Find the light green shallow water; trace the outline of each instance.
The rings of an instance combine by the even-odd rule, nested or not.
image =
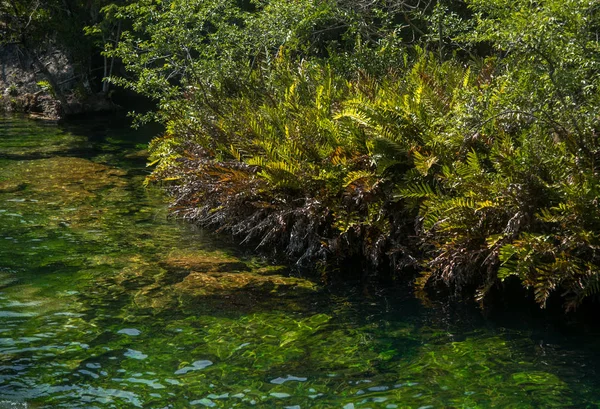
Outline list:
[[[263,265],[191,227],[166,220],[165,208],[156,194],[140,187],[146,171],[143,156],[135,154],[145,137],[104,121],[68,127],[0,116],[0,407],[59,408],[182,408],[198,407],[317,408],[592,408],[600,406],[599,341],[593,335],[559,334],[546,324],[532,324],[525,330],[484,320],[476,311],[421,307],[415,300],[384,293],[370,296],[354,291],[330,293],[304,280],[286,276],[280,268]]]

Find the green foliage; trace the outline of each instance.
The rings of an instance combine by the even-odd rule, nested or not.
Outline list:
[[[40,80],[42,81],[38,81],[37,84],[43,91],[53,96],[55,95],[55,93],[51,85],[48,81],[44,80]]]
[[[524,9],[504,2],[474,1],[470,4],[478,16],[478,26],[469,40],[489,42],[502,53],[501,58],[493,60],[494,76],[487,74],[484,65],[479,75],[490,79],[468,93],[460,105],[473,111],[462,111],[449,131],[464,136],[464,145],[474,150],[455,157],[436,178],[439,193],[428,194],[420,206],[424,229],[435,248],[429,261],[422,285],[436,278],[459,289],[471,285],[480,285],[479,296],[483,297],[496,282],[513,275],[534,292],[536,300],[543,306],[552,293],[559,288],[569,301],[566,307],[574,308],[586,297],[595,293],[599,261],[596,255],[598,222],[596,157],[598,152],[597,123],[597,59],[593,50],[598,47],[591,30],[599,22],[596,7],[586,2],[546,1]]]
[[[274,61],[271,78],[261,78],[266,87],[247,90],[242,96],[222,97],[218,116],[202,116],[196,125],[203,133],[181,132],[189,125],[186,114],[179,119],[172,118],[168,126],[168,137],[154,141],[151,147],[152,157],[159,164],[152,177],[165,181],[181,181],[169,188],[183,206],[179,213],[206,224],[215,224],[263,247],[281,246],[287,254],[300,260],[313,261],[318,253],[323,255],[340,242],[340,236],[346,234],[361,217],[372,215],[377,211],[368,205],[376,195],[377,173],[369,160],[363,133],[351,123],[343,125],[334,119],[336,107],[354,91],[352,84],[335,76],[331,67],[305,62],[296,73],[290,69],[290,61],[283,56]],[[348,209],[348,202],[355,202],[354,209]],[[201,102],[196,101],[198,110],[202,109]],[[188,190],[191,183],[196,189]],[[173,147],[177,156],[171,155]],[[195,141],[190,144],[191,134]]]
[[[110,13],[105,14],[99,13],[102,8],[110,9],[127,3],[131,0],[91,0],[87,1],[65,0],[5,0],[0,2],[0,46],[10,45],[15,47],[23,60],[33,64],[37,72],[42,74],[54,89],[55,97],[61,101],[62,108],[67,114],[68,108],[67,98],[63,93],[65,85],[56,78],[57,74],[48,69],[48,61],[56,51],[64,56],[74,72],[72,80],[76,79],[84,95],[94,92],[101,76],[108,76],[106,60],[103,75],[97,61],[101,51],[114,46],[118,32],[115,27],[116,21]],[[56,70],[63,70],[62,66]]]
[[[107,55],[121,57],[132,76],[111,80],[155,99],[159,109],[151,116],[166,124],[166,134],[151,144],[152,160],[157,166],[149,180],[161,181],[174,197],[173,211],[181,216],[238,235],[243,241],[278,251],[305,266],[360,257],[367,272],[386,267],[402,274],[408,266],[423,269],[416,286],[421,290],[446,285],[458,292],[477,290],[479,300],[508,277],[517,277],[543,307],[556,291],[566,296],[569,309],[598,293],[597,232],[600,228],[598,180],[598,37],[599,7],[581,0],[546,0],[523,7],[502,0],[470,1],[468,5],[443,3],[410,10],[384,2],[301,2],[260,1],[242,5],[232,1],[177,2],[144,0],[110,10],[113,16],[131,24]]]

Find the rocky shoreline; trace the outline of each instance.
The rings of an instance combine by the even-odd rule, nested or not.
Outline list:
[[[109,112],[119,110],[119,106],[113,103],[106,95],[101,93],[97,94],[93,93],[87,81],[78,74],[75,66],[69,60],[65,53],[58,49],[51,49],[40,55],[39,59],[46,69],[47,73],[43,73],[36,68],[32,59],[15,44],[11,44],[0,47],[0,112],[25,113],[37,118],[53,120],[57,120],[74,115],[99,112]],[[52,76],[59,89],[53,89],[47,78],[48,74]],[[66,108],[58,95],[63,95]]]

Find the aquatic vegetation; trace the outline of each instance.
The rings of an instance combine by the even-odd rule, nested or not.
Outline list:
[[[77,408],[85,404],[100,408],[131,407],[182,407],[420,408],[425,407],[592,407],[600,401],[600,388],[596,376],[598,351],[594,336],[586,348],[587,339],[544,341],[558,336],[541,328],[542,334],[497,328],[437,310],[426,310],[415,300],[388,294],[367,298],[345,290],[334,294],[302,278],[290,276],[287,269],[236,255],[236,251],[191,226],[166,220],[167,213],[159,198],[141,188],[141,178],[109,163],[122,163],[129,150],[107,150],[93,156],[103,161],[66,157],[1,162],[0,174],[25,180],[26,189],[0,193],[0,395],[4,401],[42,408]]]

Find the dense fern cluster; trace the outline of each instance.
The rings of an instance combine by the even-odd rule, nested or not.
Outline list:
[[[364,267],[376,267],[393,247],[399,244],[393,232],[407,223],[394,224],[391,219],[405,217],[403,208],[385,199],[393,196],[394,184],[382,176],[393,164],[408,163],[407,152],[392,141],[372,134],[360,123],[350,118],[351,111],[342,109],[359,95],[375,91],[376,85],[369,77],[354,82],[336,77],[330,66],[306,63],[296,71],[291,71],[287,60],[282,58],[278,61],[268,85],[252,88],[249,95],[226,97],[229,101],[220,103],[221,114],[217,116],[205,115],[194,130],[182,131],[189,124],[186,116],[170,121],[169,132],[152,143],[152,157],[158,166],[150,179],[162,181],[174,198],[173,211],[181,217],[234,234],[243,241],[271,251],[280,252],[300,266],[314,267],[316,261],[330,265],[352,256],[366,260]],[[200,138],[194,138],[198,129],[202,129]],[[188,95],[188,104],[193,103],[193,95]],[[390,146],[400,151],[387,151]]]
[[[476,296],[482,301],[493,287],[515,275],[543,307],[553,293],[563,294],[570,309],[599,292],[600,199],[599,174],[600,43],[596,34],[600,26],[600,7],[582,0],[546,0],[523,7],[499,0],[470,0],[468,14],[463,6],[403,10],[369,9],[372,26],[366,31],[354,31],[352,24],[341,25],[345,31],[327,40],[322,38],[323,21],[340,21],[333,3],[303,19],[302,38],[320,38],[321,44],[304,47],[297,42],[284,44],[273,53],[260,51],[234,71],[238,81],[219,77],[207,82],[190,75],[168,82],[169,95],[161,94],[159,115],[168,127],[166,133],[151,144],[155,169],[149,180],[158,181],[172,194],[174,214],[233,235],[246,242],[310,268],[320,264],[328,274],[350,260],[365,274],[387,271],[397,276],[420,271],[415,287],[424,290],[444,285],[457,293],[476,290]],[[403,43],[392,26],[402,15],[412,23],[413,40]],[[350,36],[355,35],[355,49],[348,50]]]

